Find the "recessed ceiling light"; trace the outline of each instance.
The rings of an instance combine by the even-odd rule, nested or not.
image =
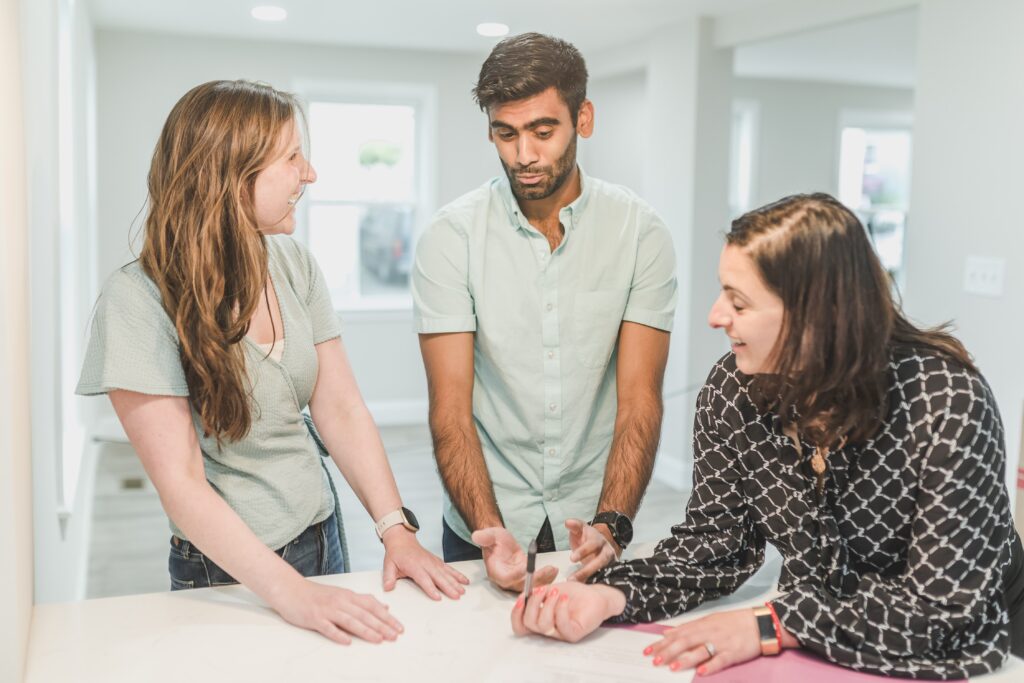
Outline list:
[[[478,34],[485,37],[499,37],[507,35],[509,33],[509,29],[508,25],[500,23],[489,23],[482,23],[477,25],[476,29]]]
[[[258,6],[251,9],[251,16],[257,20],[271,22],[284,21],[287,17],[287,11],[283,8],[275,6]]]

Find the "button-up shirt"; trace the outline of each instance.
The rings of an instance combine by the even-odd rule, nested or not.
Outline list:
[[[524,547],[549,517],[558,549],[569,547],[564,520],[574,517],[589,521],[596,511],[613,434],[616,411],[616,352],[620,324],[627,320],[670,332],[676,303],[675,259],[669,230],[651,208],[628,189],[585,176],[580,169],[582,193],[559,213],[565,237],[553,252],[546,237],[526,220],[505,177],[494,179],[443,208],[419,240],[412,282],[417,333],[474,332],[473,416],[499,508],[507,528]],[[446,493],[444,518],[454,532],[468,541],[471,532]]]

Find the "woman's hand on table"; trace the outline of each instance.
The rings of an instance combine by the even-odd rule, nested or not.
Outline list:
[[[374,643],[379,643],[385,640],[394,641],[405,628],[388,612],[388,607],[369,595],[355,593],[347,589],[316,583],[297,576],[296,581],[276,596],[271,605],[286,621],[296,626],[318,632],[331,640],[341,644],[350,644],[353,636]]]
[[[472,541],[480,547],[485,567],[489,580],[498,587],[508,591],[517,592],[522,591],[525,580],[527,565],[527,555],[509,531],[503,527],[496,526],[477,530],[472,535]],[[533,586],[549,584],[557,577],[558,571],[556,567],[546,566],[536,570],[533,579]]]
[[[513,608],[511,618],[513,631],[518,635],[534,633],[569,642],[577,642],[595,630],[606,620],[621,613],[626,605],[625,595],[618,589],[599,584],[586,585],[576,581],[535,588],[527,601],[521,595]]]
[[[452,599],[457,599],[466,592],[462,585],[470,583],[468,578],[422,547],[413,533],[400,526],[395,526],[384,533],[385,556],[383,566],[383,587],[385,591],[393,591],[398,579],[408,578],[414,581],[429,598],[440,601],[442,593]]]
[[[696,667],[699,675],[711,674],[761,656],[760,638],[755,615],[751,609],[745,608],[712,614],[675,627],[666,632],[662,638],[644,650],[644,654],[653,658],[654,666],[667,666],[673,671],[685,670]]]

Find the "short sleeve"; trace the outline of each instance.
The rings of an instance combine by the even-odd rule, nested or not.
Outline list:
[[[661,219],[652,213],[651,221],[642,230],[638,243],[635,270],[622,320],[637,323],[667,331],[672,330],[677,297],[677,288],[675,255],[670,232]]]
[[[415,328],[418,333],[437,333],[470,332],[476,330],[476,319],[473,300],[469,285],[469,246],[466,232],[457,229],[447,218],[439,217],[423,234],[417,246],[412,282]]]
[[[305,249],[300,247],[305,262],[307,278],[309,284],[305,302],[310,319],[314,345],[339,337],[341,333],[341,323],[332,301],[322,270],[313,255]]]
[[[158,291],[124,270],[119,270],[108,279],[96,304],[90,328],[90,336],[76,393],[80,395],[96,395],[119,389],[154,395],[188,396],[189,391],[180,359],[178,338],[175,328],[162,306]]]

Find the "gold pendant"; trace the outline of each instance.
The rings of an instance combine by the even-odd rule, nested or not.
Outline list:
[[[826,450],[821,447],[815,447],[811,462],[811,466],[817,478],[817,489],[819,497],[823,493],[825,478],[825,474],[827,467],[825,458]]]

